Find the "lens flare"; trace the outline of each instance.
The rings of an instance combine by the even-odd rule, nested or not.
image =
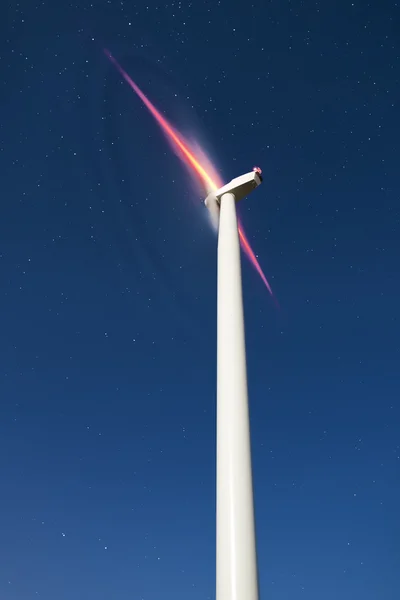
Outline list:
[[[184,138],[155,107],[131,78],[124,70],[108,50],[104,50],[106,55],[132,89],[139,97],[160,126],[168,141],[172,148],[178,155],[182,161],[199,180],[208,193],[215,191],[224,185],[222,180],[203,151],[197,143],[191,143]],[[252,264],[259,274],[272,297],[273,293],[271,287],[263,272],[244,232],[242,225],[238,219],[238,229],[239,237],[242,248]]]

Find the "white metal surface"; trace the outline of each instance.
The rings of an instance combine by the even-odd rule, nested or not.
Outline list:
[[[235,178],[215,192],[213,193],[219,203],[224,193],[234,193],[237,202],[249,194],[250,192],[261,184],[262,180],[261,174],[257,171],[254,170]]]
[[[244,321],[242,293],[240,250],[234,193],[224,193],[220,198],[220,207],[218,249],[218,306],[217,381],[217,509],[216,560],[216,600],[258,600],[258,586],[253,497],[246,364]]]

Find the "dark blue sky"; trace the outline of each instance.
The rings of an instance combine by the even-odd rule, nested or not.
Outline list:
[[[1,370],[0,377],[0,598],[4,600],[149,600],[163,598],[199,600],[214,599],[216,239],[209,230],[200,202],[183,169],[141,103],[103,56],[106,45],[152,100],[181,129],[194,132],[211,153],[225,180],[261,165],[265,184],[238,208],[248,235],[282,307],[277,311],[255,270],[243,259],[261,598],[273,600],[394,600],[400,597],[400,487],[399,264],[400,258],[399,157],[399,5],[394,2],[231,1],[159,3],[21,1],[6,8],[0,21],[0,164],[1,186],[0,251]]]

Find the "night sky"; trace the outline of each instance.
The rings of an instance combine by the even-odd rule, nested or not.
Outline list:
[[[0,374],[0,600],[207,600],[215,597],[215,472],[216,236],[209,228],[201,197],[149,113],[102,52],[105,46],[178,129],[195,137],[206,149],[225,181],[261,165],[265,183],[238,207],[247,235],[280,304],[278,309],[251,264],[242,258],[261,598],[271,600],[397,600],[400,596],[400,359],[399,334],[400,259],[399,108],[400,4],[388,0],[319,2],[287,0],[146,2],[21,0],[2,6],[0,22],[0,175],[1,179],[0,260],[1,361]]]

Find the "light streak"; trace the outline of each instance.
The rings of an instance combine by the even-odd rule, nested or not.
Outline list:
[[[270,285],[260,266],[258,261],[253,251],[245,234],[242,226],[238,218],[238,229],[240,241],[243,249],[256,270],[259,274],[261,278],[268,290],[272,297],[273,293]]]
[[[159,125],[174,149],[177,150],[182,160],[201,181],[208,193],[216,190],[223,186],[223,182],[218,175],[206,158],[204,152],[199,149],[198,153],[202,158],[203,163],[208,163],[208,171],[203,165],[191,149],[189,144],[185,139],[168,121],[157,109],[126,72],[108,50],[104,50],[106,55],[132,89],[137,94]],[[250,261],[260,276],[263,282],[272,296],[274,296],[270,285],[264,274],[245,234],[242,224],[238,221],[238,230],[241,246]],[[210,174],[211,169],[214,175]]]

